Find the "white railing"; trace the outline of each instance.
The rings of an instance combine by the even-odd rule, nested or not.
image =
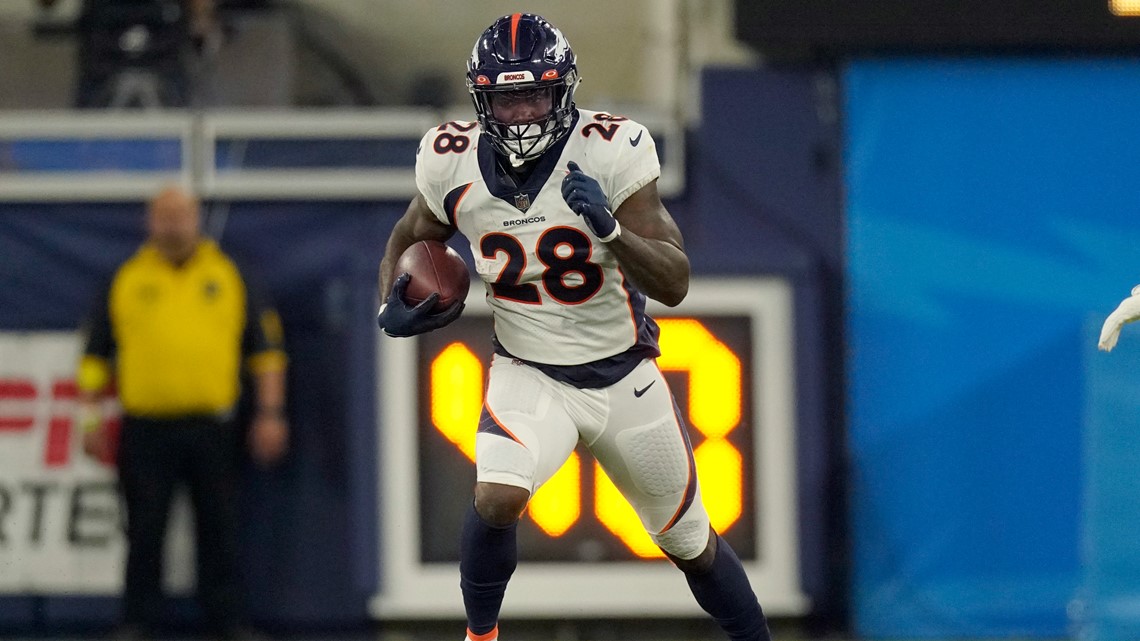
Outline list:
[[[193,182],[191,173],[193,132],[192,119],[186,115],[144,112],[132,115],[89,112],[50,111],[46,112],[11,112],[0,116],[0,201],[33,201],[37,202],[131,200],[146,199],[163,184],[177,182],[190,186]],[[159,170],[121,170],[96,168],[79,170],[24,170],[13,147],[22,144],[73,142],[93,144],[138,140],[168,141],[177,144],[180,153],[173,169]]]
[[[151,112],[11,112],[0,115],[0,201],[63,202],[133,200],[144,200],[165,184],[175,182],[194,189],[204,198],[222,200],[402,200],[415,196],[413,153],[400,154],[400,163],[394,166],[257,168],[244,166],[241,158],[219,158],[225,144],[230,152],[260,141],[350,140],[408,145],[418,141],[426,130],[448,119],[431,110],[380,109],[372,110],[287,111]],[[75,143],[90,152],[125,141],[153,141],[157,145],[176,146],[178,158],[169,166],[158,170],[127,167],[46,167],[20,161],[20,150],[39,143]],[[665,198],[680,194],[684,186],[684,128],[675,118],[651,114],[625,113],[648,127],[663,153],[659,190]]]

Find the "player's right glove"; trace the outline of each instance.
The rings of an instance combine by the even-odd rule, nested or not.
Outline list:
[[[377,320],[380,327],[387,335],[395,337],[408,337],[439,329],[449,324],[459,317],[465,305],[462,300],[456,301],[451,307],[436,313],[430,312],[439,297],[439,293],[433,293],[417,305],[411,305],[404,300],[404,293],[411,278],[409,274],[405,273],[398,276],[387,299],[380,309]]]
[[[1116,344],[1123,325],[1140,319],[1140,284],[1131,290],[1131,296],[1123,300],[1113,312],[1108,316],[1103,325],[1098,344],[1099,349],[1107,352],[1112,350]]]

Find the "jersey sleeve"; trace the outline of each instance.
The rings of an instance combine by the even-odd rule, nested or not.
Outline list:
[[[107,283],[100,291],[87,318],[84,322],[80,332],[84,335],[84,347],[77,373],[77,385],[82,392],[99,393],[105,389],[111,377],[112,364],[116,351],[116,347],[110,315],[110,292],[111,284]]]
[[[284,350],[282,323],[277,312],[271,304],[258,278],[249,278],[247,270],[239,269],[245,290],[246,322],[242,337],[242,352],[250,371],[256,374],[264,372],[283,371],[288,363]]]
[[[628,197],[660,176],[660,165],[654,140],[645,126],[633,121],[625,121],[617,132],[617,136],[610,144],[617,146],[613,158],[613,162],[605,192],[609,197],[612,211],[616,211]]]
[[[417,150],[415,169],[415,175],[417,188],[435,217],[444,224],[451,224],[445,212],[444,200],[447,192],[447,185],[445,179],[449,174],[448,160],[445,154],[434,153],[435,138],[440,132],[433,128],[424,135]]]

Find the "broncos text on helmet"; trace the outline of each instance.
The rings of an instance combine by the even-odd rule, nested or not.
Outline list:
[[[473,101],[479,124],[497,151],[508,158],[512,165],[518,166],[539,156],[568,132],[573,119],[575,106],[573,95],[579,81],[575,56],[567,40],[560,31],[540,16],[527,13],[516,13],[498,19],[480,35],[475,43],[467,67],[467,85]],[[543,116],[523,122],[506,122],[496,118],[494,104],[514,96],[530,99],[549,97],[550,108]]]

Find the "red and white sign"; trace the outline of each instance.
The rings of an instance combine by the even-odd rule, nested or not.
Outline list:
[[[75,422],[77,393],[74,379],[82,339],[76,332],[0,332],[0,594],[117,594],[121,588],[125,546],[122,534],[122,518],[114,469],[90,459],[82,451],[82,439]],[[191,536],[185,502],[174,510],[168,542],[167,584],[174,589],[184,589],[192,580]],[[108,403],[108,420],[117,420],[116,408]]]

